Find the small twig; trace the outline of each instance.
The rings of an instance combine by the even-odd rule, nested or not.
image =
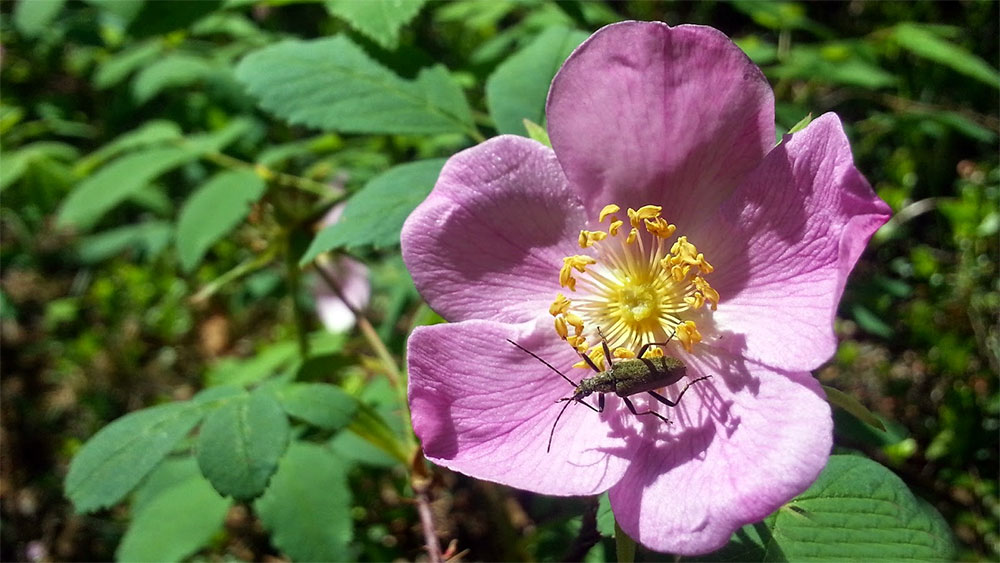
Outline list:
[[[430,490],[432,482],[432,477],[427,470],[426,462],[420,450],[416,448],[411,464],[410,477],[424,536],[428,556],[431,563],[442,563],[443,559],[430,505]]]
[[[586,508],[582,516],[581,528],[577,536],[564,556],[562,561],[582,561],[586,555],[601,539],[601,535],[597,529],[597,514],[599,503],[597,496],[590,498]]]

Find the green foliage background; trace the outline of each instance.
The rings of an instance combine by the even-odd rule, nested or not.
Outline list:
[[[430,189],[445,157],[497,133],[526,134],[523,117],[543,125],[547,84],[565,56],[594,29],[622,19],[711,24],[728,34],[764,71],[776,92],[778,129],[785,132],[809,113],[838,112],[848,129],[856,161],[895,216],[877,233],[849,282],[836,327],[842,342],[834,359],[816,374],[823,383],[856,398],[886,426],[885,433],[836,410],[837,454],[814,487],[760,524],[742,529],[716,558],[743,560],[881,556],[995,561],[1000,555],[998,484],[1000,412],[1000,284],[997,271],[1000,222],[998,4],[990,1],[953,3],[640,2],[249,0],[181,2],[25,0],[0,3],[0,345],[2,352],[0,483],[0,558],[5,560],[212,559],[381,560],[423,558],[424,541],[412,499],[416,487],[430,496],[439,534],[474,560],[612,559],[614,525],[604,499],[555,499],[518,492],[434,468],[431,481],[409,457],[414,445],[396,371],[410,329],[440,320],[421,303],[398,256],[399,226]],[[352,255],[370,266],[373,293],[366,324],[344,334],[324,334],[314,313],[312,260],[327,253]],[[342,223],[318,233],[317,222],[334,203],[348,200]],[[902,508],[874,526],[874,499]],[[817,548],[795,538],[815,538],[839,526],[843,530]],[[855,489],[836,489],[846,474]],[[664,557],[640,550],[640,560]]]

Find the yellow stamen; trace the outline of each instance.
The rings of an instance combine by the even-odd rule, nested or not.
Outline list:
[[[637,239],[639,233],[637,228],[633,227],[630,231],[628,235],[626,240],[626,244],[630,244],[634,243]]]
[[[646,352],[643,356],[643,358],[658,358],[664,356],[664,352],[662,348],[658,346],[655,346],[648,348]]]
[[[580,248],[586,248],[591,246],[595,243],[605,239],[607,237],[607,233],[600,231],[591,231],[581,230],[578,240]]]
[[[558,293],[555,300],[550,306],[549,311],[551,315],[556,316],[567,312],[571,303],[562,293]]]
[[[702,339],[701,333],[697,330],[696,324],[692,321],[686,321],[676,327],[676,336],[688,353],[692,352],[693,348],[693,344],[700,342]]]
[[[630,359],[635,358],[635,352],[623,347],[619,347],[614,349],[612,353],[615,358],[622,359]]]
[[[633,227],[639,227],[642,221],[646,219],[651,219],[659,217],[662,207],[653,205],[645,205],[636,210],[629,208],[627,212],[630,222]]]
[[[665,239],[671,237],[676,230],[676,226],[669,223],[661,217],[657,217],[651,220],[646,218],[645,223],[647,231],[656,236]]]
[[[609,227],[609,235],[613,236],[617,236],[619,230],[624,223],[621,221],[614,218]]]
[[[558,316],[554,318],[554,324],[555,330],[561,339],[566,340],[568,336],[568,328],[565,320],[562,316]]]
[[[613,204],[608,204],[601,209],[599,216],[599,223],[602,223],[607,216],[617,212],[620,210],[620,206]]]

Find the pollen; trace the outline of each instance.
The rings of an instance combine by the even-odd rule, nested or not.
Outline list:
[[[603,340],[607,342],[615,358],[634,358],[643,344],[673,340],[689,353],[693,353],[703,338],[698,326],[719,307],[720,296],[707,279],[715,268],[691,240],[682,234],[675,237],[677,227],[662,216],[663,206],[648,205],[627,209],[629,228],[615,214],[622,210],[618,204],[608,204],[599,211],[597,223],[608,221],[608,230],[580,230],[579,245],[586,253],[564,257],[559,273],[559,283],[574,293],[572,301],[559,293],[549,308],[557,334],[603,369],[604,361]],[[644,355],[648,358],[662,356],[664,352],[660,346],[650,346]],[[576,366],[591,369],[584,360]]]

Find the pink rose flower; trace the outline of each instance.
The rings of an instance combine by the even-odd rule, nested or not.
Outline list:
[[[451,157],[432,192],[407,220],[402,233],[403,257],[421,294],[450,324],[416,328],[408,343],[409,395],[413,424],[428,460],[468,475],[549,495],[590,495],[608,491],[615,516],[624,531],[650,549],[688,555],[710,552],[723,546],[738,527],[761,519],[810,486],[827,461],[832,443],[832,412],[811,372],[835,352],[834,317],[846,278],[873,232],[888,219],[889,211],[853,164],[849,144],[837,115],[827,113],[775,146],[773,93],[761,72],[721,31],[701,26],[625,22],[601,28],[571,55],[552,82],[546,107],[552,148],[517,136],[500,136]],[[578,351],[602,362],[600,329],[618,358],[634,355],[644,343],[670,341],[665,353],[686,363],[687,378],[659,392],[672,400],[696,377],[712,376],[691,386],[678,406],[671,409],[643,393],[629,397],[640,412],[652,409],[673,422],[632,414],[612,392],[601,415],[577,403],[569,405],[546,452],[550,430],[572,386],[506,340],[516,341],[577,381],[592,376]]]

